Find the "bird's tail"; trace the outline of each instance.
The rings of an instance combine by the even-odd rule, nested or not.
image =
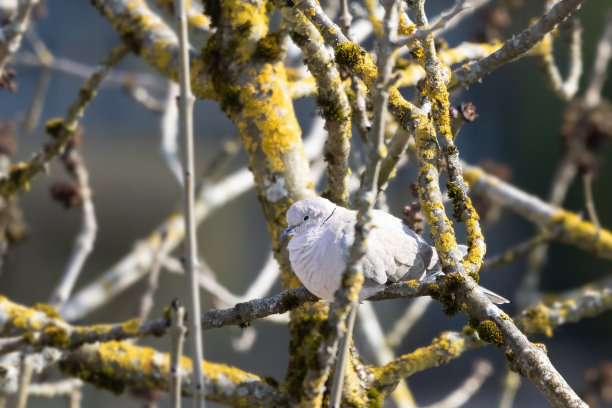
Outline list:
[[[478,286],[492,303],[497,304],[503,304],[511,302],[502,296],[488,289],[478,285]],[[427,273],[428,279],[435,279],[438,275],[443,274],[441,267],[438,260],[436,260],[436,264],[429,269]],[[463,257],[467,256],[468,248],[464,245],[457,245]]]
[[[510,301],[500,295],[497,294],[479,285],[478,286],[492,303],[498,304],[502,304],[509,303]]]

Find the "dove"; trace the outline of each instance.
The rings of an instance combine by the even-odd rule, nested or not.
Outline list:
[[[335,291],[340,287],[342,275],[347,266],[350,248],[354,241],[354,230],[357,219],[357,211],[349,210],[320,197],[312,197],[294,203],[287,212],[286,217],[288,228],[280,235],[281,239],[288,235],[293,236],[287,246],[292,268],[302,283],[310,292],[324,300],[333,301]],[[433,280],[443,273],[436,249],[407,227],[399,218],[379,210],[373,210],[372,221],[372,228],[368,237],[366,253],[362,261],[364,281],[359,297],[360,301],[367,299],[385,288],[387,283],[405,280]],[[493,303],[508,303],[508,300],[484,288],[480,287]]]

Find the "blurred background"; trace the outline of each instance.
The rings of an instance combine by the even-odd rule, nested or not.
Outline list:
[[[103,85],[81,121],[84,131],[83,155],[90,173],[99,227],[95,247],[77,283],[76,292],[125,255],[180,205],[180,189],[160,155],[160,116],[137,103],[119,86]],[[452,103],[471,102],[477,107],[479,119],[463,127],[457,143],[463,159],[475,165],[487,159],[506,166],[514,185],[545,199],[561,152],[559,129],[566,104],[548,90],[537,59],[528,57],[505,66],[453,97]],[[54,161],[48,174],[35,177],[30,191],[19,198],[28,227],[28,238],[14,247],[0,273],[0,293],[26,306],[46,301],[63,270],[82,220],[78,209],[67,210],[52,200],[49,191],[53,182],[69,180],[63,168]],[[271,247],[264,219],[254,189],[215,212],[199,227],[199,247],[202,255],[216,273],[219,281],[236,293],[243,293],[265,262]],[[45,12],[34,20],[36,32],[54,56],[95,67],[119,41],[108,22],[87,2],[75,0],[46,1]],[[28,158],[48,140],[43,127],[48,119],[65,116],[84,79],[52,71],[39,124],[30,134],[20,125],[34,99],[42,69],[17,63],[8,66],[17,70],[17,90],[0,89],[0,122],[15,124],[19,146],[15,160]],[[585,372],[606,362],[612,365],[612,312],[560,327],[553,338],[535,338],[546,343],[552,363],[579,393],[588,390]],[[289,330],[285,327],[266,322],[254,322],[258,334],[253,348],[245,353],[233,351],[228,328],[204,332],[206,359],[236,366],[255,373],[283,379],[288,361]],[[497,405],[505,371],[505,355],[491,346],[470,352],[449,364],[414,375],[408,380],[419,404],[431,404],[458,386],[470,374],[474,360],[485,358],[493,363],[496,372],[467,406],[488,407]],[[564,291],[598,279],[610,273],[610,264],[574,247],[553,242],[542,280],[542,291]],[[196,167],[201,173],[219,153],[225,142],[237,137],[237,130],[214,102],[197,100],[195,107]],[[397,350],[398,355],[429,344],[432,338],[446,330],[460,330],[466,323],[465,316],[445,317],[439,304],[434,304]],[[489,255],[497,254],[534,235],[534,226],[506,209],[497,223],[484,226]],[[609,0],[587,0],[578,14],[583,27],[583,55],[585,67],[580,89],[587,83],[606,10],[612,8]],[[606,145],[602,151],[602,164],[593,184],[595,202],[602,226],[612,229],[612,149]],[[122,321],[135,316],[144,285],[142,281],[87,318],[83,323]],[[511,299],[526,269],[525,259],[482,273],[481,284]],[[408,186],[416,178],[413,164],[402,169],[389,188],[389,211],[400,217],[404,206],[413,200]],[[519,32],[543,9],[544,1],[525,1],[521,6],[509,6],[509,24],[499,28],[502,39]],[[142,401],[85,386],[83,407],[142,407]],[[180,276],[162,273],[153,316],[158,316],[174,297],[186,297],[186,283]],[[450,46],[482,37],[485,15],[480,11],[444,36]],[[158,83],[151,92],[163,99],[167,81],[140,59],[131,55],[118,65],[117,70],[154,75]],[[384,328],[389,328],[409,303],[408,299],[375,303]],[[515,407],[540,407],[549,404],[529,382],[524,380],[515,402]],[[318,112],[312,97],[294,101],[301,127],[306,133]],[[571,187],[564,208],[585,214],[583,191],[579,178]],[[65,401],[30,399],[28,407],[65,407]],[[562,41],[556,41],[555,57],[564,74],[567,51]],[[454,4],[448,0],[428,3],[430,17]],[[246,156],[242,149],[230,163],[230,170],[246,165]],[[168,338],[142,340],[160,350],[168,349]],[[17,57],[33,50],[26,38]],[[606,82],[603,97],[612,97],[612,80]],[[213,307],[203,292],[203,310]],[[511,303],[503,309],[512,316],[516,307]]]

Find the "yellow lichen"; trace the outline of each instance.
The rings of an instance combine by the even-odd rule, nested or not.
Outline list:
[[[271,171],[280,173],[284,172],[283,154],[289,150],[301,145],[299,138],[301,131],[291,107],[291,99],[286,91],[285,72],[282,64],[266,64],[255,79],[253,84],[245,85],[240,95],[243,106],[243,115],[245,119],[252,121],[262,134],[261,148],[268,161],[268,167]],[[243,140],[249,138],[247,128],[243,128]],[[252,142],[249,151],[257,146]]]
[[[121,327],[125,333],[133,335],[139,333],[140,329],[140,320],[138,319],[131,319],[121,325]]]
[[[550,319],[550,308],[547,306],[540,303],[536,307],[529,309],[524,312],[520,322],[524,332],[528,334],[544,333],[548,337],[552,337],[553,331],[552,323]]]
[[[570,240],[580,246],[587,247],[592,250],[612,252],[612,233],[606,229],[599,229],[591,222],[583,220],[576,214],[563,210],[559,210],[551,217],[551,225],[561,225],[563,229],[562,239]]]

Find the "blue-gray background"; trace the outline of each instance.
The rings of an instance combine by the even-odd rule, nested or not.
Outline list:
[[[81,121],[85,129],[84,156],[90,171],[99,225],[95,248],[76,287],[80,288],[131,250],[136,240],[143,238],[172,211],[178,208],[180,191],[159,156],[159,117],[132,101],[124,91],[116,87],[103,87]],[[565,105],[548,91],[537,60],[529,57],[501,68],[457,97],[453,102],[471,101],[478,107],[479,119],[463,129],[458,143],[462,157],[474,164],[487,157],[512,166],[514,185],[545,198],[559,156],[558,129]],[[20,198],[30,230],[29,239],[15,247],[0,276],[0,292],[25,305],[47,300],[65,264],[80,223],[79,211],[66,211],[48,198],[50,183],[67,179],[62,167],[54,163],[48,176],[38,175],[29,193]],[[270,246],[265,223],[253,190],[216,212],[199,229],[199,249],[223,283],[236,293],[242,293],[263,263]],[[118,35],[87,1],[48,1],[48,17],[37,22],[37,31],[54,55],[95,66],[118,41]],[[584,371],[604,361],[612,361],[612,315],[608,313],[560,328],[553,339],[541,339],[547,344],[551,360],[577,391],[585,389]],[[209,360],[232,364],[261,375],[284,376],[288,357],[288,328],[257,321],[258,336],[253,350],[243,355],[232,350],[227,329],[205,332],[206,355]],[[468,353],[448,365],[415,375],[409,380],[419,403],[432,403],[458,385],[470,372],[473,359],[486,356],[494,363],[497,372],[468,406],[490,406],[497,402],[505,361],[502,351],[489,347]],[[564,290],[595,280],[609,273],[609,264],[577,249],[554,243],[542,280],[542,290]],[[216,155],[224,141],[236,136],[236,128],[212,101],[197,101],[195,111],[197,168],[202,171]],[[47,93],[41,124],[32,135],[19,134],[19,158],[27,158],[45,142],[44,120],[64,115],[82,83],[82,79],[54,73]],[[15,94],[0,89],[0,121],[18,121],[29,107],[41,70],[19,67],[19,89]],[[489,254],[494,254],[534,234],[532,225],[506,210],[500,223],[485,229]],[[435,304],[397,352],[403,353],[428,344],[440,331],[461,329],[466,317],[445,318]],[[584,27],[584,56],[586,73],[591,67],[597,41],[602,31],[604,14],[610,3],[605,0],[587,0],[579,14]],[[142,287],[140,283],[88,318],[86,322],[119,321],[135,316]],[[605,147],[602,169],[594,182],[595,199],[602,225],[612,228],[612,197],[608,187],[612,182],[609,148]],[[482,283],[506,296],[512,295],[526,268],[522,261],[483,275]],[[414,175],[414,168],[402,171],[390,188],[390,209],[398,216],[404,203],[411,200],[408,186]],[[137,406],[141,403],[86,386],[84,407]],[[177,296],[185,296],[184,280],[163,273],[155,313]],[[548,406],[546,402],[526,380],[515,402],[517,407]],[[540,0],[513,11],[515,34],[543,8]],[[482,21],[473,17],[445,37],[453,45],[470,38]],[[408,301],[393,301],[376,305],[387,328]],[[312,99],[296,100],[296,109],[305,132],[316,112]],[[577,181],[569,192],[565,207],[578,212],[584,211],[581,185]],[[121,70],[155,72],[143,61],[131,56],[118,66]],[[451,1],[430,2],[431,16],[451,5]],[[30,406],[62,406],[63,402],[32,400]],[[161,349],[166,348],[167,339],[144,341]],[[243,151],[231,164],[235,168],[246,163]],[[565,68],[565,50],[559,46],[557,60]],[[612,96],[612,81],[607,82],[604,95]],[[512,315],[512,303],[504,309]],[[212,307],[205,299],[203,308]]]

